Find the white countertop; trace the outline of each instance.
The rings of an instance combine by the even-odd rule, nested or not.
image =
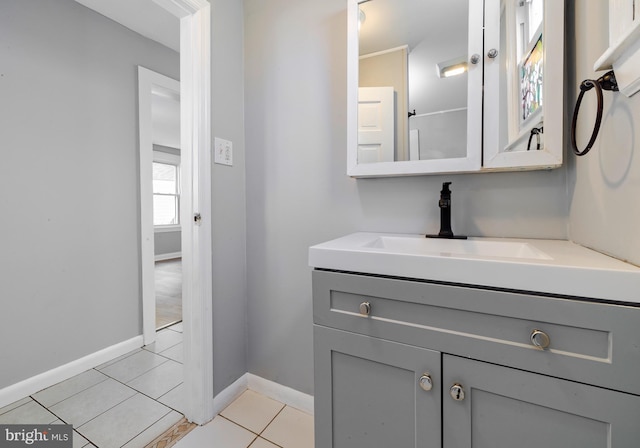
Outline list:
[[[568,241],[551,240],[492,238],[470,238],[464,242],[457,240],[425,239],[423,235],[411,235],[380,233],[356,233],[310,247],[309,252],[309,266],[319,268],[420,279],[563,295],[640,304],[640,268]],[[503,251],[499,249],[503,247],[514,250]],[[482,248],[474,253],[476,245]]]

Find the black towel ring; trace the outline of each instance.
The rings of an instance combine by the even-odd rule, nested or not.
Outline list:
[[[603,97],[602,90],[619,91],[614,72],[611,70],[596,80],[592,80],[588,79],[583,81],[580,85],[580,90],[573,116],[571,127],[571,142],[574,153],[578,156],[584,156],[589,152],[595,142],[601,125],[603,109]],[[584,150],[580,151],[577,146],[576,139],[576,127],[579,110],[584,94],[593,88],[595,88],[597,100],[597,113],[593,131],[590,139]]]
[[[544,133],[543,132],[543,125],[538,128],[534,127],[531,129],[529,139],[528,138],[527,151],[531,150],[531,145],[534,134],[536,137],[536,150],[540,150],[541,148],[540,134]]]

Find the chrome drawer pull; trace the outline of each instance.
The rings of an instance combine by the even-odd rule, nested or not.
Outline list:
[[[433,387],[433,382],[431,377],[429,373],[424,373],[419,379],[419,384],[421,388],[425,391],[431,391]]]
[[[543,331],[536,329],[534,329],[531,334],[530,337],[531,342],[533,345],[542,349],[546,349],[550,343],[550,339],[548,335]]]
[[[461,384],[456,383],[451,386],[450,390],[450,394],[453,400],[458,401],[463,401],[465,397],[465,395],[463,387]]]
[[[359,307],[359,313],[365,316],[369,316],[371,312],[371,306],[370,302],[362,302]]]

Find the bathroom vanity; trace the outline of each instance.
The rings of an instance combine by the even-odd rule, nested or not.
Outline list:
[[[473,238],[467,241],[431,240],[416,236],[358,233],[309,248],[309,261],[313,271],[316,448],[412,447],[615,447],[637,447],[640,436],[640,269],[566,241],[520,240]]]

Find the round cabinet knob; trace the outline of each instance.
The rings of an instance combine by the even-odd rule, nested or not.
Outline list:
[[[371,311],[371,306],[370,302],[362,302],[359,307],[359,313],[365,316],[369,316]]]
[[[490,49],[487,54],[488,57],[492,59],[495,59],[498,55],[498,50],[494,48],[495,49]]]
[[[419,384],[422,389],[426,391],[431,391],[433,387],[433,382],[431,377],[428,373],[424,373],[419,379]]]
[[[471,64],[475,65],[479,63],[480,59],[480,55],[478,54],[473,54],[470,58],[470,60]]]
[[[535,346],[544,349],[548,347],[550,343],[550,339],[548,335],[543,331],[534,328],[530,336],[531,343]]]
[[[454,401],[460,401],[464,400],[465,396],[464,390],[462,385],[456,383],[451,386],[450,390],[450,394]]]

